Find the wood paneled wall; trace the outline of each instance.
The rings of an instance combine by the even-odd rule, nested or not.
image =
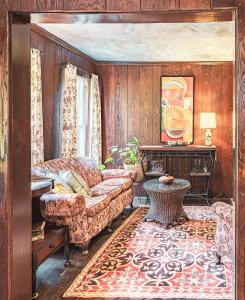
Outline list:
[[[77,51],[75,52],[73,49],[52,40],[46,36],[33,30],[31,33],[31,47],[41,50],[42,85],[43,101],[44,132],[44,158],[47,160],[54,158],[54,151],[55,147],[54,142],[54,123],[55,103],[60,100],[61,94],[60,86],[61,82],[61,67],[64,62],[69,62],[81,69],[82,69],[91,73],[94,72],[96,67],[94,62]]]
[[[200,129],[200,112],[216,112],[217,122],[217,129],[212,130],[212,138],[213,142],[217,147],[217,155],[218,159],[215,172],[213,188],[213,194],[224,192],[228,197],[232,197],[232,182],[231,178],[232,170],[232,145],[233,137],[232,122],[233,100],[233,63],[203,64],[194,64],[188,63],[172,64],[140,65],[98,65],[98,70],[100,77],[102,86],[103,116],[103,153],[105,158],[107,148],[113,145],[125,145],[129,138],[134,136],[138,137],[142,145],[155,145],[160,144],[160,76],[174,76],[183,75],[187,76],[192,75],[195,81],[194,92],[194,144],[204,144],[205,132]]]
[[[11,299],[14,290],[17,294],[16,286],[22,286],[26,297],[21,297],[20,292],[16,299],[31,299],[30,291],[28,289],[31,283],[23,276],[18,280],[13,280],[12,276],[14,267],[18,262],[13,258],[13,239],[17,234],[12,227],[13,220],[11,211],[15,210],[13,198],[14,185],[11,176],[13,169],[12,151],[15,146],[9,134],[11,124],[15,121],[11,119],[10,113],[12,106],[12,101],[10,96],[11,90],[11,82],[9,79],[9,55],[11,47],[11,32],[9,29],[9,12],[36,12],[40,11],[53,12],[62,12],[65,7],[64,3],[69,4],[69,11],[74,12],[81,10],[85,12],[89,12],[93,11],[104,12],[110,0],[91,0],[87,1],[81,0],[1,0],[0,3],[0,108],[0,145],[1,149],[0,154],[0,233],[2,244],[0,241],[0,268],[5,270],[0,280],[0,299]],[[244,220],[245,200],[245,178],[244,174],[245,162],[244,156],[245,152],[244,137],[245,103],[244,99],[245,95],[245,70],[244,59],[245,47],[244,43],[245,35],[245,0],[210,0],[211,9],[222,8],[236,7],[237,11],[237,35],[236,44],[238,56],[237,57],[236,85],[237,89],[237,95],[236,99],[238,120],[237,121],[237,129],[238,133],[236,154],[235,173],[239,175],[239,180],[234,181],[235,188],[236,212],[236,224],[237,232],[236,241],[237,245],[236,250],[236,300],[245,300],[245,287],[244,283],[245,265],[245,238],[244,234],[245,224]],[[127,7],[131,9],[128,3],[133,0],[114,0],[122,3],[126,5],[126,9],[118,9],[118,11],[127,11]],[[149,10],[158,10],[153,8],[158,1],[152,0],[148,0],[149,6]],[[28,137],[23,134],[23,144],[27,144]],[[22,245],[28,244],[30,240],[21,240]],[[21,182],[23,174],[18,171],[18,177]],[[13,138],[19,134],[19,130],[13,133]],[[103,5],[96,9],[96,4],[99,6],[101,1]],[[81,7],[86,1],[87,7]],[[23,204],[22,211],[27,208]],[[202,10],[202,7],[197,7],[197,10]],[[163,2],[169,2],[169,0],[163,0]],[[23,184],[23,190],[27,189]],[[143,1],[135,0],[136,3]],[[23,252],[23,257],[27,256]],[[19,273],[23,272],[22,268]]]

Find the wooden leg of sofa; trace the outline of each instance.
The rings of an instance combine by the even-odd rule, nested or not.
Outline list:
[[[82,252],[82,256],[84,256],[88,255],[88,251],[89,253],[88,248],[90,241],[90,240],[85,243],[87,244],[83,244],[81,247]]]
[[[110,224],[109,222],[106,228],[106,230],[108,234],[112,233],[112,231],[113,231],[111,227],[112,223],[111,221]]]
[[[122,219],[126,219],[126,214],[125,216],[124,210],[121,214]]]

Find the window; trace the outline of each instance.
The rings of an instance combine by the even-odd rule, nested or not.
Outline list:
[[[81,156],[88,156],[89,154],[89,121],[89,99],[90,81],[88,78],[81,76],[77,75],[77,104],[78,136],[78,155]]]

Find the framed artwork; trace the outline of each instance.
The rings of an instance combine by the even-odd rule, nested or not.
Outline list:
[[[160,142],[165,143],[180,142],[185,144],[189,144],[193,143],[193,131],[194,133],[193,124],[193,118],[194,120],[193,111],[194,85],[194,77],[190,77],[185,76],[179,77],[169,77],[161,76],[161,107],[160,111],[161,117],[161,123]]]

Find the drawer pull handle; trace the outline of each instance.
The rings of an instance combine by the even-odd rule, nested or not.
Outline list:
[[[55,246],[51,244],[50,243],[49,248],[55,248]]]

